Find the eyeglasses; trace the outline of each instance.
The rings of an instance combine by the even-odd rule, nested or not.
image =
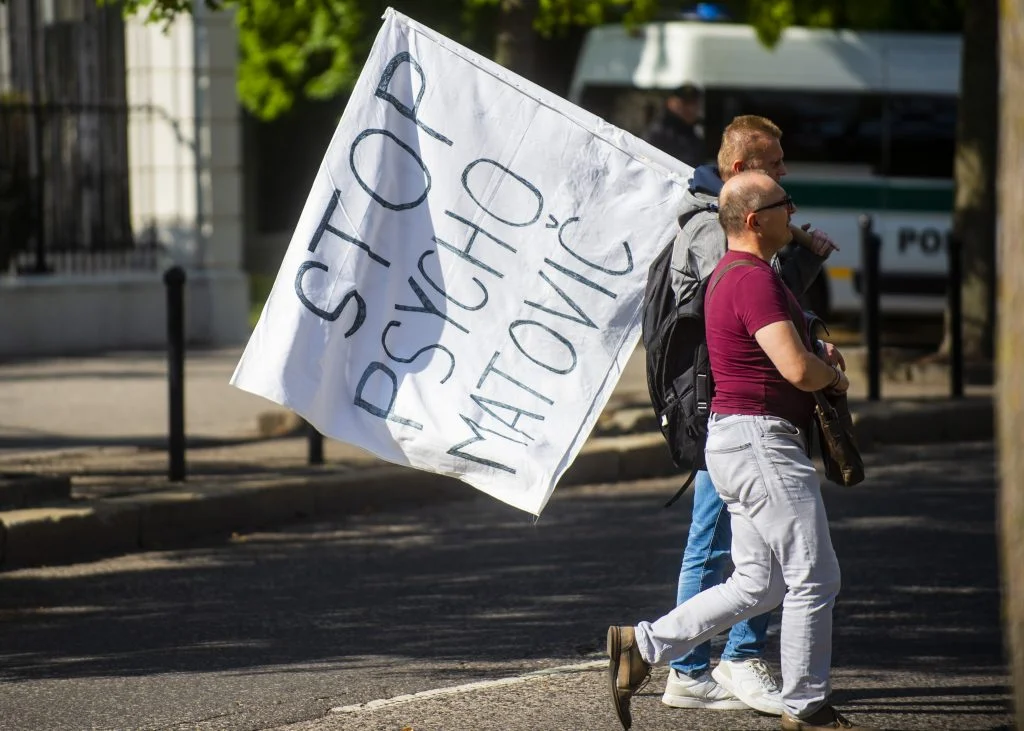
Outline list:
[[[753,214],[774,208],[784,206],[788,209],[793,209],[794,205],[792,197],[787,195],[782,199],[776,202],[754,209]]]

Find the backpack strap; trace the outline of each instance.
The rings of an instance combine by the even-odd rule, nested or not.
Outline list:
[[[693,469],[687,479],[672,497],[665,503],[664,508],[669,508],[685,493],[687,489],[694,481],[698,470]]]
[[[718,204],[713,202],[704,207],[695,208],[684,213],[676,218],[680,232],[698,213],[711,213],[718,214]]]

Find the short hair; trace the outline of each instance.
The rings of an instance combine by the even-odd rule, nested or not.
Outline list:
[[[768,177],[766,173],[755,171],[745,171],[738,174],[734,183],[727,186],[720,197],[718,216],[720,224],[727,236],[741,233],[745,228],[747,216],[756,209],[766,204],[770,192],[774,190],[774,186],[768,187],[758,184],[761,176]]]
[[[732,175],[732,163],[737,160],[747,163],[756,158],[763,152],[771,139],[780,140],[783,132],[775,123],[765,117],[754,115],[741,115],[733,119],[723,131],[722,139],[717,158],[719,173],[723,180]]]

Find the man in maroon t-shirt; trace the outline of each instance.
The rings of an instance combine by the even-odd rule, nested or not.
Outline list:
[[[725,583],[706,589],[658,620],[630,627],[610,626],[608,633],[611,689],[616,712],[626,728],[630,725],[629,700],[644,681],[653,664],[670,661],[737,622],[783,605],[780,642],[784,731],[866,730],[849,723],[829,703],[833,603],[840,587],[840,569],[831,542],[818,476],[808,454],[807,431],[813,417],[813,390],[849,388],[839,354],[830,348],[831,365],[808,350],[802,312],[768,261],[793,237],[788,224],[795,207],[780,185],[763,172],[744,172],[727,180],[720,195],[719,219],[728,239],[728,251],[711,275],[704,305],[709,354],[715,385],[706,451],[707,468],[731,516],[734,572]]]

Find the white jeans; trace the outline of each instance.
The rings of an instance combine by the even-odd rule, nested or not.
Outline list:
[[[641,622],[636,628],[638,646],[644,659],[651,664],[672,661],[741,620],[765,613],[782,603],[781,638],[782,700],[789,714],[806,718],[826,702],[830,691],[832,608],[840,587],[840,568],[832,545],[818,477],[806,451],[806,435],[784,419],[761,416],[711,416],[706,452],[708,471],[731,516],[733,573],[725,583],[706,589],[653,623]]]

